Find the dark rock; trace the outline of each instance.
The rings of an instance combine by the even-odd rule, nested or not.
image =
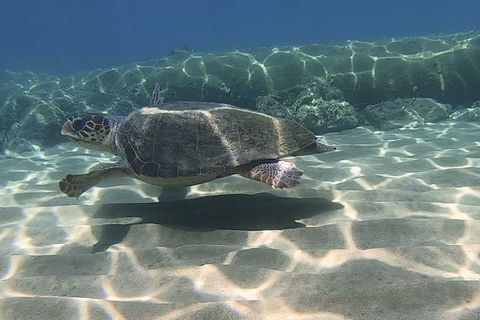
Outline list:
[[[280,101],[284,100],[281,97],[273,95],[269,95],[265,96],[261,96],[257,98],[256,103],[256,109],[261,112],[278,118],[284,118],[291,119],[294,117],[290,113],[285,105]]]
[[[342,92],[325,81],[321,80],[317,80],[306,84],[301,85],[297,85],[289,89],[278,91],[276,95],[272,94],[258,97],[256,101],[256,109],[261,112],[279,118],[285,118],[294,119],[309,129],[316,133],[322,133],[341,130],[356,127],[359,123],[354,109],[348,102],[340,101],[343,97]]]
[[[315,99],[309,104],[303,104],[298,110],[295,119],[301,124],[310,130],[317,134],[320,134],[335,131],[339,131],[353,128],[359,125],[359,121],[354,108],[347,101],[339,101],[335,100],[327,101],[320,99]]]
[[[65,114],[58,108],[51,104],[46,104],[38,101],[31,109],[29,113],[16,125],[16,130],[18,137],[26,139],[39,141],[40,144],[44,146],[50,146],[60,142],[64,141],[64,137],[60,135],[61,126],[64,122]]]
[[[26,152],[38,151],[41,150],[41,147],[33,141],[25,140],[27,139],[19,138],[17,137],[6,143],[5,150],[5,154],[9,156],[14,157],[23,153]]]
[[[22,89],[22,86],[12,81],[6,81],[4,82],[0,80],[0,105],[7,105],[8,103],[9,98],[13,97],[14,95]]]
[[[285,101],[286,104],[294,106],[293,108],[298,107],[302,105],[311,103],[314,99],[331,100],[345,100],[343,93],[337,88],[333,86],[325,80],[317,79],[305,84],[299,84],[285,90],[278,91],[277,95],[282,97]]]
[[[449,118],[450,120],[463,121],[476,121],[474,122],[480,121],[480,101],[476,101],[470,108],[461,108],[450,114]]]
[[[380,103],[375,105],[367,106],[362,113],[368,123],[378,129],[385,130],[390,130],[405,127],[420,127],[429,122],[437,122],[446,120],[451,111],[451,106],[447,104],[442,104],[427,98],[417,98],[413,99],[399,99]]]

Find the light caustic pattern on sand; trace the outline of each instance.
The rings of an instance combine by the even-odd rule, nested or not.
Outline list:
[[[83,195],[78,202],[58,192],[57,183],[66,173],[82,173],[100,162],[114,161],[111,157],[66,145],[22,158],[0,160],[2,165],[0,204],[0,310],[4,319],[40,313],[42,319],[140,319],[257,319],[412,319],[421,316],[425,319],[469,319],[480,312],[480,151],[479,124],[446,122],[421,128],[382,132],[361,128],[326,135],[326,144],[338,146],[337,152],[292,159],[305,172],[301,186],[290,190],[273,190],[266,185],[238,177],[230,177],[190,188],[184,201],[156,201],[161,188],[126,179],[107,181]]]

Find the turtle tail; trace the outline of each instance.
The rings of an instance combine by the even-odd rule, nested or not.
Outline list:
[[[306,147],[292,154],[292,156],[301,156],[319,154],[337,150],[337,148],[332,146],[330,146],[323,144],[318,141],[315,142]]]

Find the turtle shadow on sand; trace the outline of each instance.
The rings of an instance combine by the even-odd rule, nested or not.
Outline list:
[[[203,232],[215,230],[237,230],[252,231],[288,229],[306,227],[296,220],[309,218],[319,214],[323,214],[343,208],[341,204],[335,203],[329,200],[320,198],[302,198],[280,197],[267,193],[261,193],[252,195],[227,195],[202,197],[188,200],[141,204],[112,204],[104,205],[93,215],[92,219],[112,220],[112,222],[124,219],[133,221],[129,224],[108,224],[92,226],[98,241],[93,248],[93,252],[105,251],[111,245],[122,242],[127,235],[132,225],[139,224],[158,224],[173,229],[195,232]]]

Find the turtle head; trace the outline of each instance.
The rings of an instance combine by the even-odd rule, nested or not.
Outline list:
[[[111,116],[100,114],[88,114],[86,115],[69,117],[62,126],[61,134],[66,136],[81,146],[85,148],[103,151],[112,151],[113,132],[118,124],[118,119]]]

